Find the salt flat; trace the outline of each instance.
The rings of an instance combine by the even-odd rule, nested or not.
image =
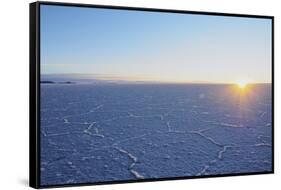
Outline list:
[[[232,85],[178,84],[101,84],[97,85],[85,84],[41,84],[41,185],[84,183],[119,180],[129,180],[189,176],[193,176],[272,171],[272,119],[271,85],[267,84],[259,85],[252,85],[247,92],[241,92]]]

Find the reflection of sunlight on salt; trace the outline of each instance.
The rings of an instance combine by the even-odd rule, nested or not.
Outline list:
[[[235,84],[227,86],[224,91],[221,95],[220,94],[221,98],[220,100],[225,102],[225,106],[229,108],[226,108],[230,111],[225,114],[228,114],[230,118],[235,118],[235,125],[243,127],[247,126],[246,123],[248,123],[249,119],[255,117],[255,110],[254,108],[257,104],[256,100],[257,102],[256,96],[257,86],[252,84],[247,84],[244,88],[240,88],[235,82]]]
[[[246,83],[242,83],[240,84],[235,84],[234,86],[234,90],[237,92],[235,93],[241,96],[246,96],[250,95],[251,87],[251,85]]]

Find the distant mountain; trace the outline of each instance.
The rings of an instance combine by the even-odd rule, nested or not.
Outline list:
[[[75,82],[67,81],[61,82],[47,81],[40,81],[40,83],[45,84],[75,84]]]
[[[40,83],[47,84],[55,84],[55,82],[53,81],[40,81]]]
[[[58,75],[60,74],[54,74],[44,75],[45,74],[41,75],[41,82],[44,81],[50,81],[57,84],[95,84],[104,83],[107,81],[100,80],[93,78],[89,78],[81,76],[64,74]]]
[[[67,81],[65,82],[57,82],[60,84],[75,84],[75,82]]]

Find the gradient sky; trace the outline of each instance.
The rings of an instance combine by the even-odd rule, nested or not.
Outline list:
[[[245,80],[252,82],[271,82],[271,19],[265,19],[183,14],[101,9],[45,5],[41,5],[41,74],[91,74],[98,76],[116,77],[135,80],[147,80],[177,82],[199,82],[222,83],[232,83],[236,81]]]

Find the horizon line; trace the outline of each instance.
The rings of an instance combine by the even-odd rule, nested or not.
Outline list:
[[[84,73],[44,73],[46,74],[41,74],[41,76],[68,76],[77,77],[76,79],[87,80],[93,80],[110,81],[129,82],[149,83],[157,83],[176,84],[236,84],[238,83],[234,81],[232,82],[215,82],[217,81],[192,80],[188,81],[184,80],[161,80],[154,79],[147,77],[141,77],[135,76],[137,77],[127,76],[120,76],[108,74],[104,74]],[[250,85],[253,84],[272,84],[272,82],[268,82],[260,81],[254,82],[250,81],[246,83]],[[84,77],[79,77],[80,76],[84,76]],[[85,78],[86,75],[87,77]]]

